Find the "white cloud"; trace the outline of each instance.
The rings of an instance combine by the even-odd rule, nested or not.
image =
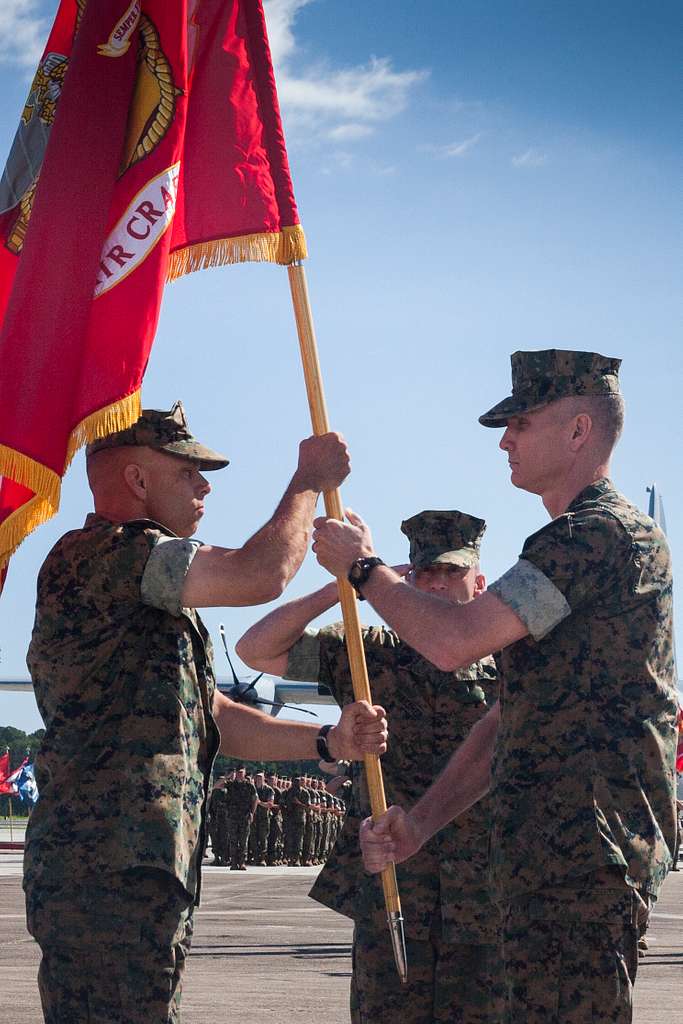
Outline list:
[[[300,10],[315,0],[264,0],[272,54],[277,76],[279,98],[284,112],[288,131],[305,132],[311,137],[322,137],[346,143],[371,134],[377,126],[395,116],[405,108],[410,90],[427,76],[423,70],[394,71],[390,59],[373,57],[365,64],[337,70],[324,61],[312,62],[306,68],[293,30],[295,20]]]
[[[327,133],[329,138],[335,141],[352,141],[366,136],[372,133],[372,129],[368,124],[351,123],[336,126]]]
[[[419,148],[423,151],[432,153],[440,157],[447,158],[458,158],[465,155],[476,146],[482,136],[480,132],[461,141],[442,145],[424,145]]]
[[[40,0],[3,0],[0,9],[0,64],[7,64],[32,70],[36,67],[40,59],[49,31],[49,21],[40,15]]]
[[[544,165],[548,159],[547,154],[533,147],[511,158],[513,166],[521,168],[532,168]]]

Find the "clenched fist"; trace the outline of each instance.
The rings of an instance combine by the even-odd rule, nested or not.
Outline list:
[[[371,706],[365,701],[359,701],[343,706],[341,718],[338,723],[329,733],[327,739],[330,754],[337,760],[359,760],[366,754],[382,755],[386,750],[388,730],[385,710],[379,706]]]
[[[331,491],[338,487],[350,472],[350,457],[344,438],[339,433],[331,432],[320,436],[313,436],[302,441],[299,447],[299,458],[297,470],[295,475],[301,485],[313,491]]]

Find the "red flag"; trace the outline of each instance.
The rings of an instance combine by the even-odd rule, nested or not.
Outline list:
[[[154,335],[165,281],[202,267],[249,260],[289,263],[306,255],[291,184],[261,0],[72,0],[61,1],[0,185],[0,570],[26,534],[57,511],[63,474],[79,445],[132,423],[139,416],[141,384]]]
[[[4,754],[0,756],[0,784],[2,784],[10,772],[10,760],[9,749]]]
[[[29,758],[25,757],[18,768],[4,777],[0,776],[0,795],[8,794],[9,795],[18,795],[17,781],[22,772],[22,770],[28,763]],[[6,756],[9,763],[9,753]]]

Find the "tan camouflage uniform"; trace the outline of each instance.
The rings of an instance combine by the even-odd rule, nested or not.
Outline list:
[[[401,986],[395,968],[386,924],[381,881],[363,870],[358,839],[359,821],[371,811],[363,770],[357,765],[352,802],[339,839],[310,894],[313,898],[355,920],[351,1013],[354,1024],[396,1024],[397,1014],[405,1024],[498,1024],[502,1007],[499,942],[500,919],[487,894],[488,807],[483,801],[456,823],[435,836],[417,856],[396,868],[406,930],[409,984]],[[455,673],[439,672],[386,628],[374,627],[362,630],[373,700],[386,708],[391,730],[390,744],[382,760],[388,803],[414,804],[444,766],[455,747],[496,700],[498,689],[495,667],[490,659]],[[341,624],[305,634],[291,649],[286,678],[324,682],[340,706],[354,699]]]

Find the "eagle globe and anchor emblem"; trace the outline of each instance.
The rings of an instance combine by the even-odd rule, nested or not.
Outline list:
[[[0,218],[16,210],[5,233],[4,244],[9,251],[18,256],[22,250],[32,210],[41,168],[69,64],[69,57],[49,51],[42,60],[34,77],[7,162],[0,181]],[[177,96],[182,92],[174,84],[171,66],[162,49],[157,28],[147,15],[140,14],[135,29],[138,39],[137,71],[133,99],[130,106],[119,176],[154,151],[169,130],[175,114]],[[80,25],[87,0],[77,0],[76,34]],[[100,46],[100,53],[106,60],[115,55]]]

